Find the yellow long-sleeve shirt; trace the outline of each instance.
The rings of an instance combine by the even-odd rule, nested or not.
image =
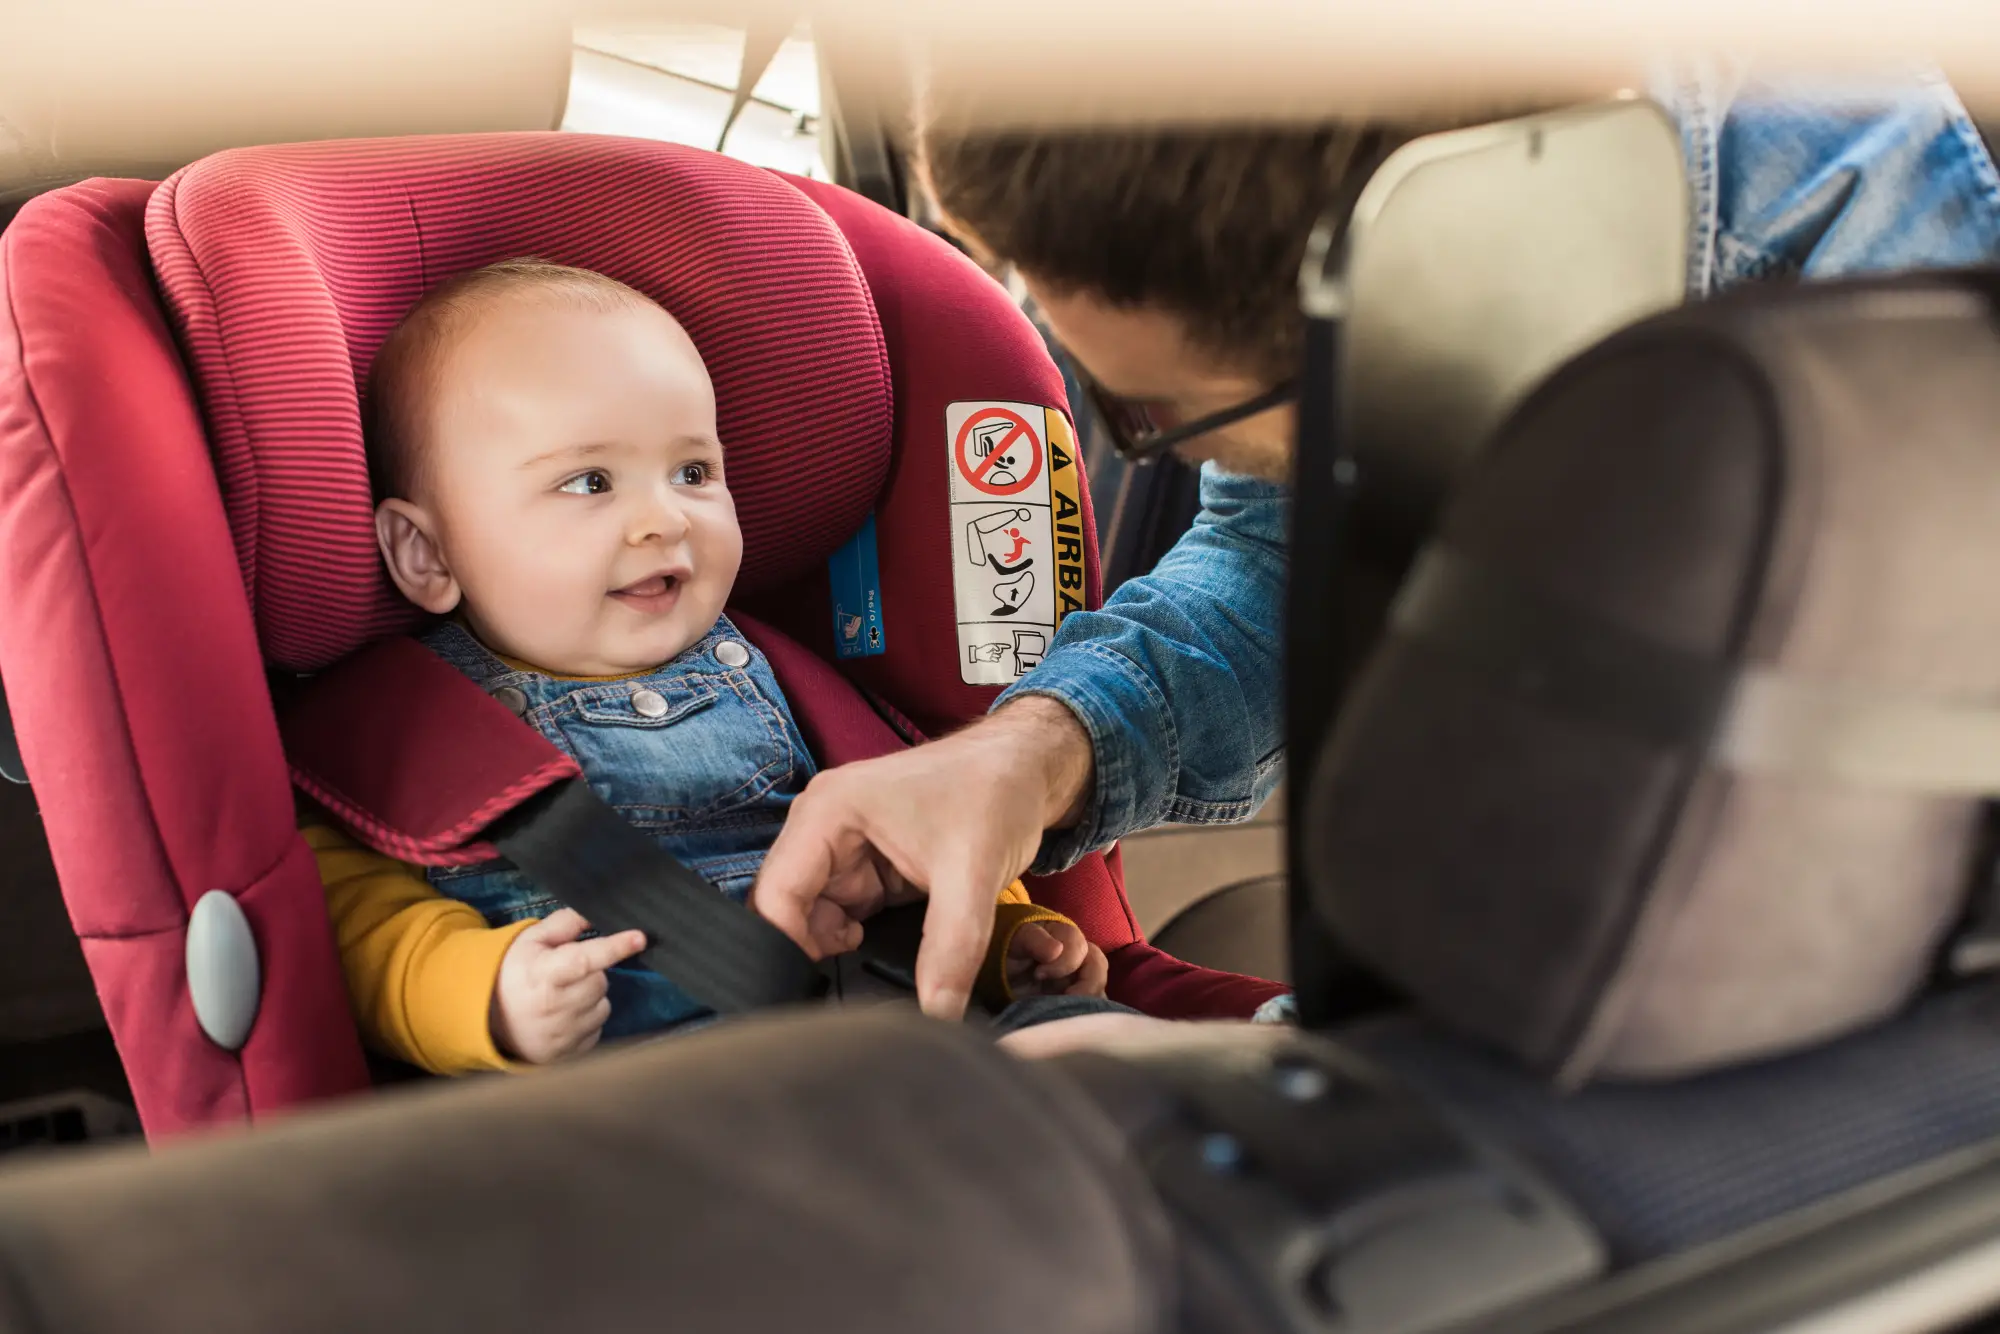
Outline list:
[[[417,866],[360,846],[313,811],[302,817],[301,831],[316,857],[356,1020],[367,1043],[385,1054],[441,1075],[517,1068],[497,1047],[492,1033],[491,1008],[503,956],[529,921],[492,928],[475,908],[437,892]],[[980,999],[993,1003],[1008,1000],[1004,962],[1015,931],[1030,922],[1067,922],[1061,914],[1033,904],[1018,880],[1000,895],[993,942],[980,976]]]

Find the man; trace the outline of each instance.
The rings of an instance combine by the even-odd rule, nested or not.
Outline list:
[[[1176,448],[1202,465],[1202,515],[1150,575],[1124,584],[1100,611],[1069,616],[1039,667],[1003,694],[986,720],[931,745],[819,775],[795,805],[754,893],[758,910],[816,954],[852,946],[864,919],[887,899],[924,890],[930,897],[918,979],[927,1012],[957,1016],[984,951],[995,892],[1022,869],[1055,870],[1127,833],[1158,823],[1219,823],[1249,817],[1275,784],[1281,757],[1280,628],[1293,413],[1281,390],[1301,361],[1296,277],[1309,231],[1395,133],[1358,127],[1013,134],[955,134],[932,122],[922,133],[923,167],[945,219],[978,253],[1015,266],[1062,344],[1115,405],[1113,415],[1163,428],[1219,422]],[[1886,88],[1810,89],[1698,70],[1681,73],[1655,90],[1681,126],[1693,203],[1688,290],[1699,296],[1742,281],[1818,277],[2000,261],[2000,172],[1954,92],[1934,76]]]

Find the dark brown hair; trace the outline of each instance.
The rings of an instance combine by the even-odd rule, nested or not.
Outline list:
[[[364,400],[364,431],[375,498],[408,497],[421,476],[424,411],[435,393],[446,350],[469,314],[495,297],[527,291],[546,293],[591,309],[608,310],[635,303],[655,305],[645,294],[601,273],[530,258],[512,258],[459,274],[430,290],[391,332],[371,363]]]

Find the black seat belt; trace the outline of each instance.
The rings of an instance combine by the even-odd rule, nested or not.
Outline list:
[[[29,781],[23,762],[3,690],[0,690],[0,778],[19,785],[27,785]]]
[[[823,985],[816,965],[785,935],[754,912],[734,902],[628,822],[579,778],[570,778],[529,798],[493,826],[490,841],[521,871],[605,934],[630,929],[643,931],[649,944],[636,958],[720,1014],[732,1014],[810,999]]]

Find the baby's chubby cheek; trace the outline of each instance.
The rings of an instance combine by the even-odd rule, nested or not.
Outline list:
[[[466,581],[464,611],[480,636],[492,650],[556,674],[588,674],[585,667],[600,647],[605,596],[598,580],[554,579],[548,569],[536,571],[525,562],[498,578]]]

